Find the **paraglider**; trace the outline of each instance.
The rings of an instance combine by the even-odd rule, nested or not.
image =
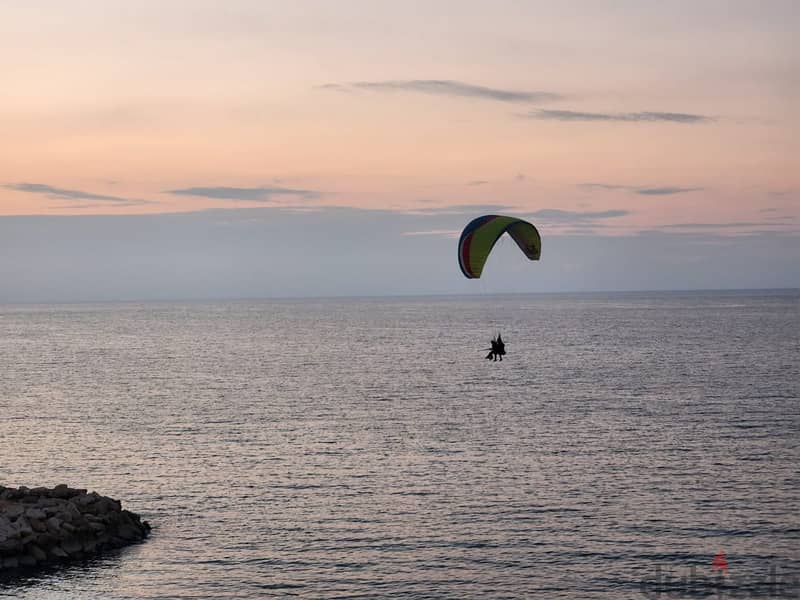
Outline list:
[[[480,278],[487,259],[497,241],[504,233],[508,233],[529,260],[539,260],[541,253],[541,239],[536,227],[530,223],[519,218],[497,215],[485,215],[476,218],[466,225],[460,236],[458,246],[458,255],[459,265],[463,274],[470,279]],[[494,362],[498,360],[502,361],[506,350],[499,332],[491,342],[491,348],[485,358]]]
[[[539,260],[541,252],[541,241],[537,229],[530,223],[521,219],[513,217],[496,215],[484,215],[473,220],[465,227],[461,234],[458,245],[458,253],[459,265],[463,274],[468,278],[480,278],[485,263],[496,242],[504,233],[508,233],[517,244],[529,260]]]

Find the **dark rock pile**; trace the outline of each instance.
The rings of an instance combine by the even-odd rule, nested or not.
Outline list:
[[[0,486],[0,573],[22,567],[31,567],[88,558],[110,549],[118,548],[144,539],[150,531],[150,525],[136,514],[122,509],[120,501],[81,489],[74,489],[62,484],[52,488],[11,488]]]

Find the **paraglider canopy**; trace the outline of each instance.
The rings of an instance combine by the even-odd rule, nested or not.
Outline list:
[[[539,260],[541,252],[541,241],[537,229],[530,223],[521,219],[513,217],[496,215],[484,215],[473,220],[464,228],[459,239],[458,250],[459,265],[466,278],[480,278],[485,263],[492,249],[499,238],[506,232],[512,237],[528,259],[533,260]]]

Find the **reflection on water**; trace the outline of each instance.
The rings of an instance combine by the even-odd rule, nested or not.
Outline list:
[[[37,569],[23,569],[0,574],[0,596],[17,596],[20,590],[25,588],[48,589],[52,581],[56,584],[53,589],[59,589],[64,581],[75,580],[80,586],[80,581],[86,579],[101,579],[109,577],[109,572],[120,568],[126,549],[109,551],[102,556],[78,562],[60,565],[50,565]]]
[[[0,399],[0,468],[8,485],[81,485],[118,498],[154,525],[151,540],[110,557],[0,584],[0,594],[24,598],[437,597],[638,598],[657,572],[709,571],[713,557],[723,548],[731,573],[763,581],[772,567],[791,575],[799,572],[798,409],[800,296],[788,293],[671,294],[94,305],[0,307]],[[489,340],[500,329],[509,353],[501,364],[482,360]]]

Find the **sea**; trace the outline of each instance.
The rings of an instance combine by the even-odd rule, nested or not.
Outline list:
[[[757,291],[564,294],[161,302],[48,305],[0,305],[0,485],[33,487],[63,483],[112,496],[152,524],[149,540],[86,562],[0,578],[0,596],[27,599],[423,598],[451,599],[800,598],[800,290]],[[501,332],[508,352],[502,361],[485,360],[491,338]]]

